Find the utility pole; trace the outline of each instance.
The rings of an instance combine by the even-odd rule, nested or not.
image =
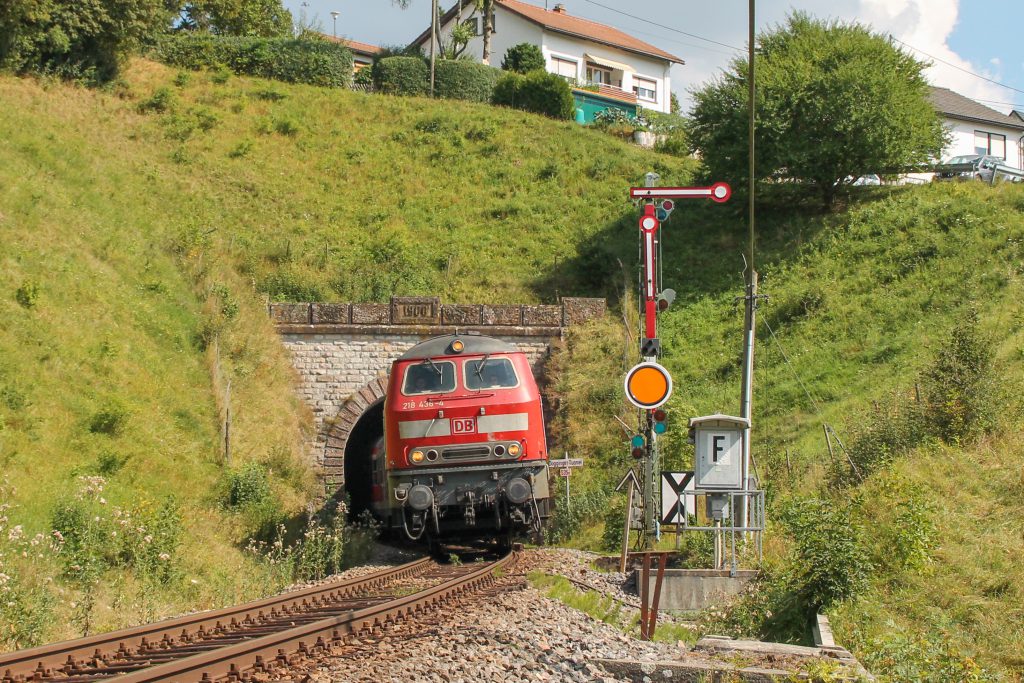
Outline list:
[[[431,98],[434,98],[435,86],[435,75],[436,59],[435,54],[438,37],[438,29],[437,25],[438,11],[438,0],[432,0],[431,5],[431,36],[430,59],[430,82],[429,93]]]
[[[746,256],[747,261],[745,290],[744,345],[740,415],[748,421],[743,447],[743,486],[745,491],[753,490],[750,479],[753,374],[758,277],[755,265],[755,188],[756,184],[755,149],[756,96],[755,77],[755,0],[749,0],[748,21],[748,204],[749,250]],[[749,497],[743,496],[739,519],[744,527],[750,527]]]

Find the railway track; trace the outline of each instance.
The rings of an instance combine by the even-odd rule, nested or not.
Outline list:
[[[491,586],[498,571],[508,566],[516,557],[513,553],[495,562],[460,565],[440,565],[426,558],[359,578],[328,583],[237,606],[194,614],[132,628],[0,655],[0,683],[22,683],[28,681],[59,681],[63,683],[91,683],[104,680],[125,683],[242,681],[295,663],[301,659],[330,651],[361,635],[372,633],[389,624],[444,605],[461,596]]]

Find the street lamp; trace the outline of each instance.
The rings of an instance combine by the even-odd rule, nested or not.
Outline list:
[[[334,38],[337,38],[337,19],[340,14],[340,11],[331,11],[330,13],[333,19],[333,34]]]

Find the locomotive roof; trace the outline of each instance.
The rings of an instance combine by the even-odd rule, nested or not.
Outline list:
[[[502,353],[516,353],[520,350],[514,345],[495,338],[481,335],[459,334],[448,334],[426,340],[414,346],[397,360],[413,360],[431,357],[458,355],[472,355]],[[465,346],[463,351],[458,354],[451,353],[450,344],[457,339],[461,340]]]

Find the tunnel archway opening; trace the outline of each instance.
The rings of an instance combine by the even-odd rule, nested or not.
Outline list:
[[[344,458],[344,487],[350,503],[349,515],[351,519],[355,519],[365,511],[372,511],[372,464],[371,457],[372,451],[384,434],[383,414],[384,402],[380,400],[368,408],[358,419],[351,431],[345,447]]]

